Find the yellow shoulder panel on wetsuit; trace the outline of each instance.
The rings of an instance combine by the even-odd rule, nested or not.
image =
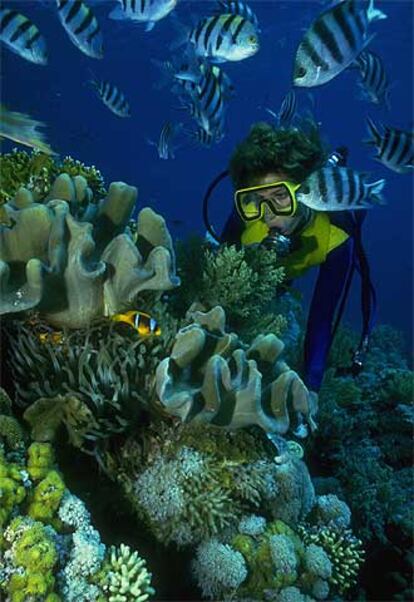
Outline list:
[[[341,244],[348,238],[348,234],[339,228],[331,224],[329,217],[326,213],[319,212],[314,214],[314,216],[310,223],[304,228],[299,237],[299,244],[296,250],[291,253],[286,257],[280,259],[278,263],[286,269],[286,274],[288,279],[294,278],[301,275],[308,269],[313,266],[318,265],[324,262],[328,253]],[[243,245],[248,245],[261,242],[268,235],[269,229],[262,220],[258,220],[247,225],[241,237],[241,241]]]

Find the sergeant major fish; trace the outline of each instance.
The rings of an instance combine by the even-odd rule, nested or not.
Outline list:
[[[59,19],[74,45],[78,47],[85,54],[93,58],[103,58],[103,43],[102,34],[98,23],[91,9],[83,2],[79,0],[56,0]]]
[[[312,173],[296,192],[297,201],[312,209],[320,211],[339,211],[365,209],[370,208],[377,204],[384,204],[382,193],[385,183],[384,179],[371,183],[366,182],[366,175],[344,167],[325,167]]]
[[[225,13],[238,15],[246,19],[252,23],[258,30],[259,27],[258,22],[258,18],[249,5],[239,0],[217,0],[220,7],[220,13]]]
[[[201,19],[191,32],[189,38],[195,49],[196,55],[206,57],[213,62],[219,63],[227,61],[240,61],[254,55],[259,49],[258,33],[256,27],[248,20],[238,15],[230,14],[223,14]]]
[[[401,130],[387,126],[382,126],[384,132],[381,133],[373,121],[367,116],[367,122],[368,130],[372,137],[371,139],[365,141],[367,144],[375,146],[378,153],[374,158],[390,169],[401,174],[413,172],[414,164],[414,133]]]
[[[182,129],[182,123],[175,124],[171,122],[166,122],[163,126],[161,130],[159,138],[158,143],[148,140],[149,143],[157,148],[158,155],[160,159],[166,160],[175,158],[175,150],[173,146],[173,140],[176,136]]]
[[[132,20],[138,22],[146,23],[146,31],[152,30],[156,22],[167,16],[176,6],[177,0],[118,0],[122,6],[117,6],[109,15],[110,18],[116,20]]]
[[[282,102],[278,113],[273,112],[270,108],[266,108],[266,111],[272,115],[276,120],[279,127],[289,127],[295,116],[296,115],[297,101],[296,95],[294,90],[292,90],[287,93]]]
[[[297,86],[310,87],[321,85],[331,80],[348,67],[372,39],[368,34],[369,24],[373,21],[386,18],[385,14],[374,7],[374,0],[369,0],[368,7],[358,3],[354,0],[345,0],[322,13],[313,23],[303,38],[297,50],[294,65],[293,83]]]
[[[366,98],[375,104],[380,104],[384,103],[387,108],[389,108],[389,88],[387,75],[381,58],[373,52],[369,51],[364,51],[355,59],[355,65],[359,70],[361,78],[360,85]]]
[[[134,310],[123,313],[119,313],[111,316],[111,320],[118,322],[122,322],[134,328],[140,336],[148,336],[153,335],[158,336],[161,334],[161,330],[156,320],[146,313],[138,310]]]
[[[105,81],[99,81],[91,80],[91,85],[95,88],[98,95],[106,106],[115,114],[120,117],[130,117],[130,106],[125,96],[116,86],[109,82]]]
[[[46,43],[44,38],[40,33],[38,29],[28,18],[14,10],[4,8],[0,8],[0,40],[7,45],[9,49],[27,60],[40,65],[47,65],[47,58]]]

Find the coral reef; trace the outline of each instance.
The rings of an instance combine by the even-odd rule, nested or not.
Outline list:
[[[56,178],[62,173],[66,173],[73,177],[80,176],[86,179],[89,188],[94,196],[100,198],[106,195],[105,183],[99,170],[94,166],[89,167],[69,156],[59,162],[53,157],[37,151],[29,152],[15,149],[10,153],[0,155],[0,204],[11,200],[21,186],[32,192],[34,200],[38,201],[48,195]]]
[[[247,349],[235,335],[225,333],[225,315],[223,309],[218,306],[208,312],[192,312],[194,323],[182,329],[178,333],[171,354],[160,363],[156,371],[157,394],[162,405],[168,413],[179,417],[182,421],[205,422],[229,428],[239,428],[251,425],[257,425],[267,432],[286,433],[292,426],[300,436],[306,436],[308,425],[312,431],[316,427],[314,419],[317,410],[315,400],[296,373],[292,371],[280,357],[284,347],[283,342],[273,335],[259,335]]]
[[[363,555],[360,542],[347,530],[334,531],[324,527],[299,526],[296,530],[279,520],[266,523],[259,532],[247,534],[244,529],[247,517],[242,517],[237,534],[229,536],[222,541],[216,538],[210,539],[199,545],[193,565],[193,574],[204,596],[211,599],[254,600],[301,600],[311,602],[315,600],[336,599],[351,588],[362,563]]]
[[[70,443],[85,450],[93,449],[107,438],[131,429],[150,408],[155,386],[155,369],[167,352],[164,348],[165,337],[141,338],[132,328],[113,322],[100,323],[87,329],[63,333],[62,339],[57,344],[50,341],[40,342],[35,329],[29,324],[16,320],[9,327],[9,347],[8,362],[15,381],[17,403],[25,408],[24,417],[31,426],[33,438],[38,441],[53,441],[62,425],[66,429]]]
[[[98,533],[91,525],[90,516],[83,502],[67,490],[61,475],[56,466],[52,446],[46,443],[32,443],[26,452],[16,457],[15,449],[9,446],[8,440],[0,435],[0,598],[3,593],[10,602],[26,602],[30,600],[81,602],[115,602],[122,599],[128,602],[143,602],[155,593],[151,585],[151,575],[148,571],[144,559],[124,546],[107,550]],[[128,577],[130,586],[124,585]]]
[[[207,311],[217,305],[222,306],[225,311],[230,328],[235,329],[243,340],[250,341],[259,333],[272,333],[280,337],[285,331],[288,323],[282,312],[274,311],[273,302],[284,275],[283,269],[276,267],[276,256],[274,252],[260,248],[246,248],[238,250],[233,246],[229,247],[223,246],[213,250],[203,241],[194,237],[177,244],[177,255],[178,271],[182,283],[179,289],[172,292],[169,304],[173,313],[182,316],[184,311],[195,303],[202,311]]]
[[[233,528],[244,513],[260,509],[270,516],[287,518],[293,525],[304,520],[314,504],[314,490],[305,466],[301,460],[291,457],[282,464],[278,464],[273,460],[274,448],[259,429],[245,429],[232,432],[209,425],[178,424],[164,425],[150,425],[130,438],[116,455],[112,457],[112,464],[109,468],[124,490],[129,501],[140,519],[147,525],[158,541],[165,545],[172,541],[180,546],[198,543],[208,537],[219,536],[223,531]]]
[[[135,243],[127,226],[136,201],[137,190],[123,183],[112,183],[105,198],[93,203],[86,179],[79,175],[73,179],[64,172],[54,182],[45,203],[35,202],[31,191],[21,187],[3,207],[13,226],[0,225],[0,313],[5,314],[37,309],[46,320],[57,327],[79,328],[87,326],[92,320],[128,309],[136,309],[140,301],[139,297],[150,293],[155,301],[164,291],[180,284],[175,272],[175,257],[171,239],[163,219],[149,208],[141,209],[137,219],[137,238]]]

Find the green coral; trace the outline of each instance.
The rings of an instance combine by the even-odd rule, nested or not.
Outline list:
[[[55,458],[53,448],[50,444],[44,443],[32,443],[28,449],[28,455],[27,466],[28,472],[33,481],[39,481],[45,478],[50,471],[54,466]]]
[[[20,187],[24,187],[31,191],[36,201],[40,200],[48,195],[56,177],[62,173],[67,173],[73,177],[79,175],[85,177],[91,190],[96,198],[102,198],[106,193],[104,181],[100,172],[93,166],[89,167],[71,157],[66,157],[60,162],[51,156],[37,151],[28,152],[15,149],[10,153],[0,155],[0,204],[6,202],[12,198]]]
[[[155,594],[155,590],[151,586],[151,573],[148,572],[145,560],[140,557],[136,551],[133,552],[128,546],[121,544],[119,548],[112,546],[109,551],[107,560],[104,564],[97,580],[105,593],[104,597],[100,598],[98,602],[144,602],[151,596]]]
[[[28,516],[36,520],[39,520],[45,523],[53,524],[53,518],[58,509],[65,490],[65,485],[59,473],[55,470],[51,470],[44,479],[37,483],[32,494],[27,511]]]
[[[258,332],[280,334],[285,330],[287,323],[283,315],[275,314],[270,306],[284,277],[284,269],[277,266],[277,258],[274,252],[260,247],[238,249],[234,246],[221,246],[218,250],[212,249],[199,239],[192,238],[177,245],[178,271],[181,278],[181,287],[171,294],[169,302],[172,311],[181,316],[195,301],[204,311],[220,304],[225,311],[230,328],[235,329],[247,340],[254,338]]]
[[[300,527],[298,530],[301,537],[305,544],[309,546],[314,544],[323,549],[326,553],[332,566],[332,571],[327,581],[342,595],[356,583],[357,577],[361,566],[364,560],[365,553],[362,546],[362,541],[355,537],[349,529],[336,529],[325,526],[318,527]]]
[[[12,574],[7,588],[12,602],[25,602],[29,599],[37,599],[38,596],[44,599],[53,591],[55,580],[53,570],[57,562],[57,553],[55,544],[42,523],[19,517],[11,522],[6,531],[5,538],[9,546],[12,546],[15,565],[19,566],[19,571]]]

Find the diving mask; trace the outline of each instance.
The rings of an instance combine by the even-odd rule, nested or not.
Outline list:
[[[273,214],[277,216],[293,216],[297,208],[297,202],[295,193],[301,185],[286,181],[277,181],[274,182],[237,190],[234,197],[236,209],[242,219],[247,222],[257,220],[263,218],[265,211],[265,207],[268,207]]]

